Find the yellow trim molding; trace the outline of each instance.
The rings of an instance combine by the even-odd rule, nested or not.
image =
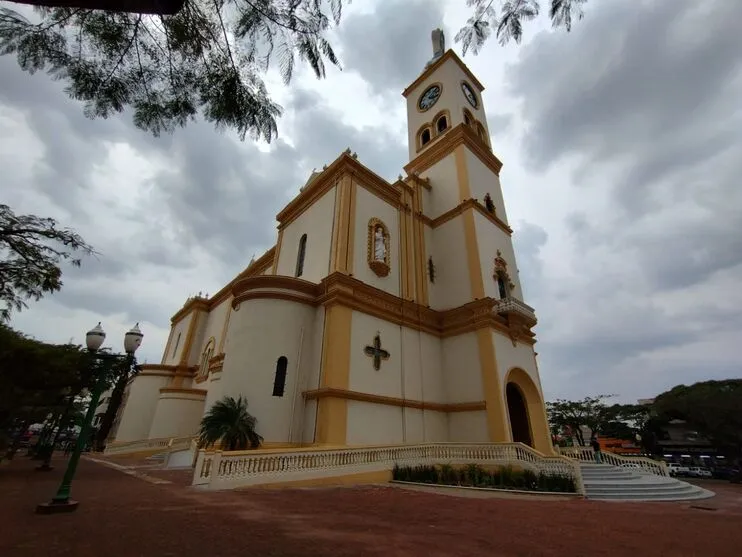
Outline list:
[[[445,134],[441,135],[439,141],[431,142],[430,147],[423,151],[403,168],[409,174],[421,173],[441,160],[451,153],[460,145],[464,145],[498,176],[502,167],[502,163],[492,152],[488,146],[471,126],[460,123]]]
[[[329,398],[348,400],[394,406],[441,412],[469,412],[485,410],[487,405],[485,401],[455,403],[441,403],[408,399],[363,393],[349,390],[324,387],[319,389],[306,391],[302,393],[305,399],[310,400],[318,400]]]

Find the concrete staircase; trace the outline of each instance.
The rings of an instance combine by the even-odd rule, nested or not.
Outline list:
[[[674,478],[661,476],[649,473],[636,468],[630,468],[618,467],[606,464],[591,464],[582,462],[580,466],[587,499],[600,500],[641,501],[682,501],[708,498],[714,496],[713,492]]]

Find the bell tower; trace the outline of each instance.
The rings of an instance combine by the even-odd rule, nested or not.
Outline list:
[[[422,73],[403,93],[407,100],[409,155],[411,160],[431,146],[448,130],[462,123],[472,127],[489,147],[489,138],[486,116],[481,96],[484,87],[455,54],[452,50],[445,51],[445,35],[441,29],[435,29],[432,33],[433,57],[426,65]]]

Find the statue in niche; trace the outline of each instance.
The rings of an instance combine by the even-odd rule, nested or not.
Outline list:
[[[374,260],[384,262],[386,259],[386,245],[384,232],[381,226],[377,226],[375,230],[374,237]]]

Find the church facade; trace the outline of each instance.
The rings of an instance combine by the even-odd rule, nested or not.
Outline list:
[[[535,311],[524,302],[499,177],[502,164],[492,150],[481,93],[484,88],[454,52],[439,50],[420,76],[402,93],[407,101],[410,161],[397,181],[389,183],[361,164],[349,150],[312,177],[278,216],[277,243],[214,296],[190,298],[174,316],[160,365],[148,365],[131,381],[114,443],[194,435],[205,412],[223,396],[246,396],[266,447],[387,445],[429,442],[496,442],[521,441],[546,454],[553,454],[534,349]]]

